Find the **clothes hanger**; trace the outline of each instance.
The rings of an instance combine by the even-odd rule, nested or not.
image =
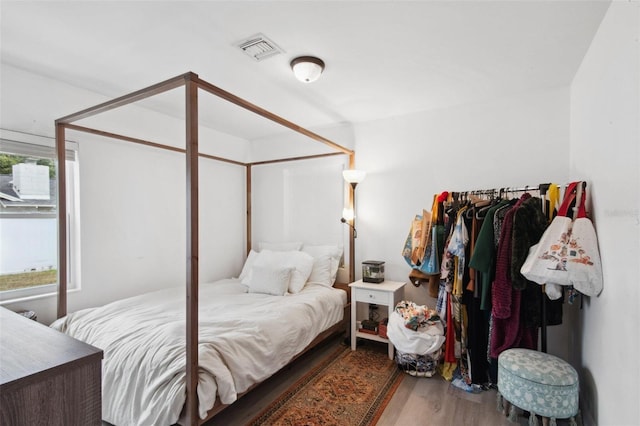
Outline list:
[[[445,212],[448,215],[450,215],[457,210],[460,202],[459,203],[460,196],[461,198],[462,193],[458,192],[452,192],[451,195],[452,201],[448,207],[446,207]]]
[[[491,192],[489,202],[487,205],[479,207],[476,211],[476,219],[484,219],[485,216],[489,209],[493,207],[498,202],[499,198],[497,200],[496,195],[496,191],[494,188]]]
[[[481,199],[474,203],[474,206],[478,208],[483,207],[484,207],[491,204],[492,203],[492,199]]]

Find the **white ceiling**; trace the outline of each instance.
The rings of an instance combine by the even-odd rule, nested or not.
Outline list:
[[[1,0],[1,38],[0,51],[2,62],[47,76],[114,98],[191,70],[209,82],[303,126],[317,128],[342,123],[360,122],[508,96],[535,90],[569,85],[608,7],[609,1],[363,1],[193,1],[9,1]],[[256,33],[264,33],[286,52],[257,63],[243,54],[235,45]],[[326,70],[317,82],[306,85],[295,80],[288,65],[292,58],[302,55],[316,55],[326,62]],[[210,121],[217,129],[251,140],[268,134],[267,128],[239,123],[226,112],[223,119]],[[151,106],[174,115],[180,113],[159,102]]]

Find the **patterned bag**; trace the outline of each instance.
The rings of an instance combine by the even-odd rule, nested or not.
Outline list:
[[[575,199],[577,182],[573,182],[567,188],[563,202],[558,211],[557,215],[545,231],[537,244],[530,248],[529,253],[521,269],[522,275],[529,280],[543,285],[548,282],[560,285],[570,285],[569,276],[566,269],[566,263],[571,233],[572,219],[566,216],[570,205]]]
[[[433,206],[431,212],[424,210],[422,215],[416,215],[413,221],[409,234],[406,239],[402,254],[406,262],[413,268],[427,275],[440,275],[441,258],[444,246],[445,234],[443,210],[442,204],[444,199],[448,196],[448,192],[443,192],[442,194],[434,196]]]
[[[596,296],[602,291],[603,285],[603,280],[601,262],[599,253],[597,237],[592,223],[590,219],[586,217],[585,201],[586,195],[586,191],[581,182],[579,188],[583,193],[578,197],[580,200],[576,219],[573,223],[572,233],[575,244],[570,250],[567,268],[569,272],[570,280],[575,289],[588,296]]]
[[[585,203],[586,193],[583,189],[583,182],[572,182],[568,187],[562,204],[557,215],[546,230],[538,243],[530,248],[528,256],[521,269],[521,273],[529,280],[541,284],[548,283],[567,286],[572,285],[584,294],[591,296],[599,294],[602,288],[602,273],[596,235],[591,222],[586,216]],[[567,216],[569,206],[576,200],[577,219],[573,220]]]
[[[413,268],[417,268],[422,262],[426,248],[429,243],[431,234],[431,213],[423,209],[423,215],[416,215],[413,221],[403,249],[402,254],[406,262]]]
[[[418,269],[424,273],[430,275],[440,275],[441,269],[441,261],[444,249],[445,239],[444,213],[443,208],[443,202],[448,197],[448,192],[443,192],[442,194],[434,196],[434,201],[431,213],[432,226],[431,227],[431,236],[430,240],[426,246],[424,256],[420,265],[418,265]]]

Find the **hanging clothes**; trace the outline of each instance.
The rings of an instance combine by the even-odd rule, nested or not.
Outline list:
[[[512,285],[515,289],[524,291],[521,310],[525,326],[529,328],[540,327],[542,323],[541,303],[546,303],[547,325],[556,325],[562,323],[562,308],[563,300],[557,301],[552,301],[544,294],[536,283],[528,280],[521,274],[520,270],[527,257],[529,248],[537,243],[543,234],[548,224],[546,214],[541,210],[542,200],[536,197],[531,197],[523,202],[515,213],[513,222],[511,272]]]
[[[448,381],[460,376],[467,384],[497,383],[497,357],[504,350],[514,347],[536,349],[538,344],[538,330],[542,322],[541,306],[545,302],[547,309],[547,324],[560,323],[562,318],[562,301],[555,307],[549,305],[550,301],[537,284],[529,282],[519,271],[526,258],[529,247],[536,244],[548,224],[547,214],[553,214],[555,187],[547,183],[552,201],[544,205],[547,201],[526,193],[517,199],[507,200],[497,199],[483,200],[467,193],[453,193],[446,202],[438,208],[444,222],[445,238],[440,266],[437,311],[446,324],[446,341],[441,373]],[[489,191],[478,191],[484,195]]]
[[[469,371],[467,348],[467,332],[468,320],[466,307],[462,302],[462,297],[464,292],[465,272],[465,262],[467,246],[469,240],[469,236],[466,225],[464,221],[464,214],[468,210],[469,206],[462,206],[457,212],[449,243],[447,247],[449,254],[453,255],[454,261],[453,287],[450,296],[452,312],[452,325],[455,331],[455,357],[458,363],[460,374],[463,380],[469,384],[471,380]]]
[[[492,311],[494,322],[490,345],[490,355],[495,358],[504,350],[514,347],[537,349],[538,328],[541,324],[541,305],[543,295],[535,285],[522,276],[519,272],[530,246],[537,243],[546,226],[546,219],[541,207],[541,200],[525,193],[511,210],[504,215],[498,253],[496,276],[492,289]]]
[[[514,212],[513,227],[511,238],[511,256],[510,275],[513,288],[517,290],[523,290],[530,281],[525,278],[520,271],[521,268],[528,255],[529,248],[534,245],[539,241],[547,226],[547,220],[544,213],[541,208],[542,202],[540,198],[532,197],[528,194],[524,194],[521,199],[522,201]]]
[[[496,261],[496,275],[492,287],[492,310],[493,326],[490,338],[490,353],[492,358],[497,358],[502,351],[511,347],[520,340],[520,301],[521,293],[513,290],[510,277],[511,242],[512,224],[515,206],[510,206],[506,210],[502,209],[497,212],[505,211],[499,226],[499,240]]]
[[[496,261],[496,276],[492,285],[492,315],[498,319],[508,319],[512,317],[513,301],[512,297],[513,289],[511,279],[510,268],[512,248],[512,229],[513,217],[516,209],[521,201],[517,201],[519,202],[514,206],[509,205],[506,209],[499,210],[498,213],[504,212],[499,227],[499,240]]]
[[[481,299],[481,310],[491,311],[491,303],[490,290],[495,274],[495,259],[496,245],[494,242],[494,216],[497,210],[509,205],[509,200],[502,200],[487,210],[481,227],[476,240],[474,250],[469,262],[469,266],[480,272],[480,280],[476,281],[480,285]]]
[[[440,281],[438,297],[436,308],[441,318],[447,318],[448,304],[447,294],[451,292],[453,288],[455,271],[454,256],[447,250],[445,250],[442,256]],[[444,247],[448,247],[452,237],[453,228],[452,224],[455,223],[456,215],[456,209],[448,209],[443,216],[446,239],[445,242]]]
[[[456,220],[447,249],[448,253],[454,256],[454,283],[452,291],[454,295],[459,296],[463,294],[464,283],[463,279],[465,270],[465,253],[469,238],[467,227],[464,222],[464,214],[468,207],[464,206],[458,210]]]
[[[469,376],[469,382],[480,385],[491,382],[486,356],[488,343],[488,315],[481,310],[481,302],[482,286],[480,272],[469,266],[465,274],[465,282],[467,283],[462,300],[467,312],[467,322],[466,347]],[[464,215],[465,224],[471,231],[467,248],[466,258],[471,259],[476,249],[477,238],[483,223],[485,214],[494,205],[493,201],[488,201],[481,206],[477,203],[466,211]]]

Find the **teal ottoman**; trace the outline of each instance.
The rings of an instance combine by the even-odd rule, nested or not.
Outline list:
[[[577,372],[570,364],[555,356],[533,350],[516,348],[504,351],[498,357],[498,409],[502,411],[504,399],[511,404],[510,420],[515,421],[516,417],[515,407],[525,410],[530,412],[529,425],[537,425],[537,415],[542,416],[545,424],[547,419],[551,420],[550,425],[555,426],[558,418],[569,418],[572,426],[576,425],[574,417],[578,412],[579,386]]]

